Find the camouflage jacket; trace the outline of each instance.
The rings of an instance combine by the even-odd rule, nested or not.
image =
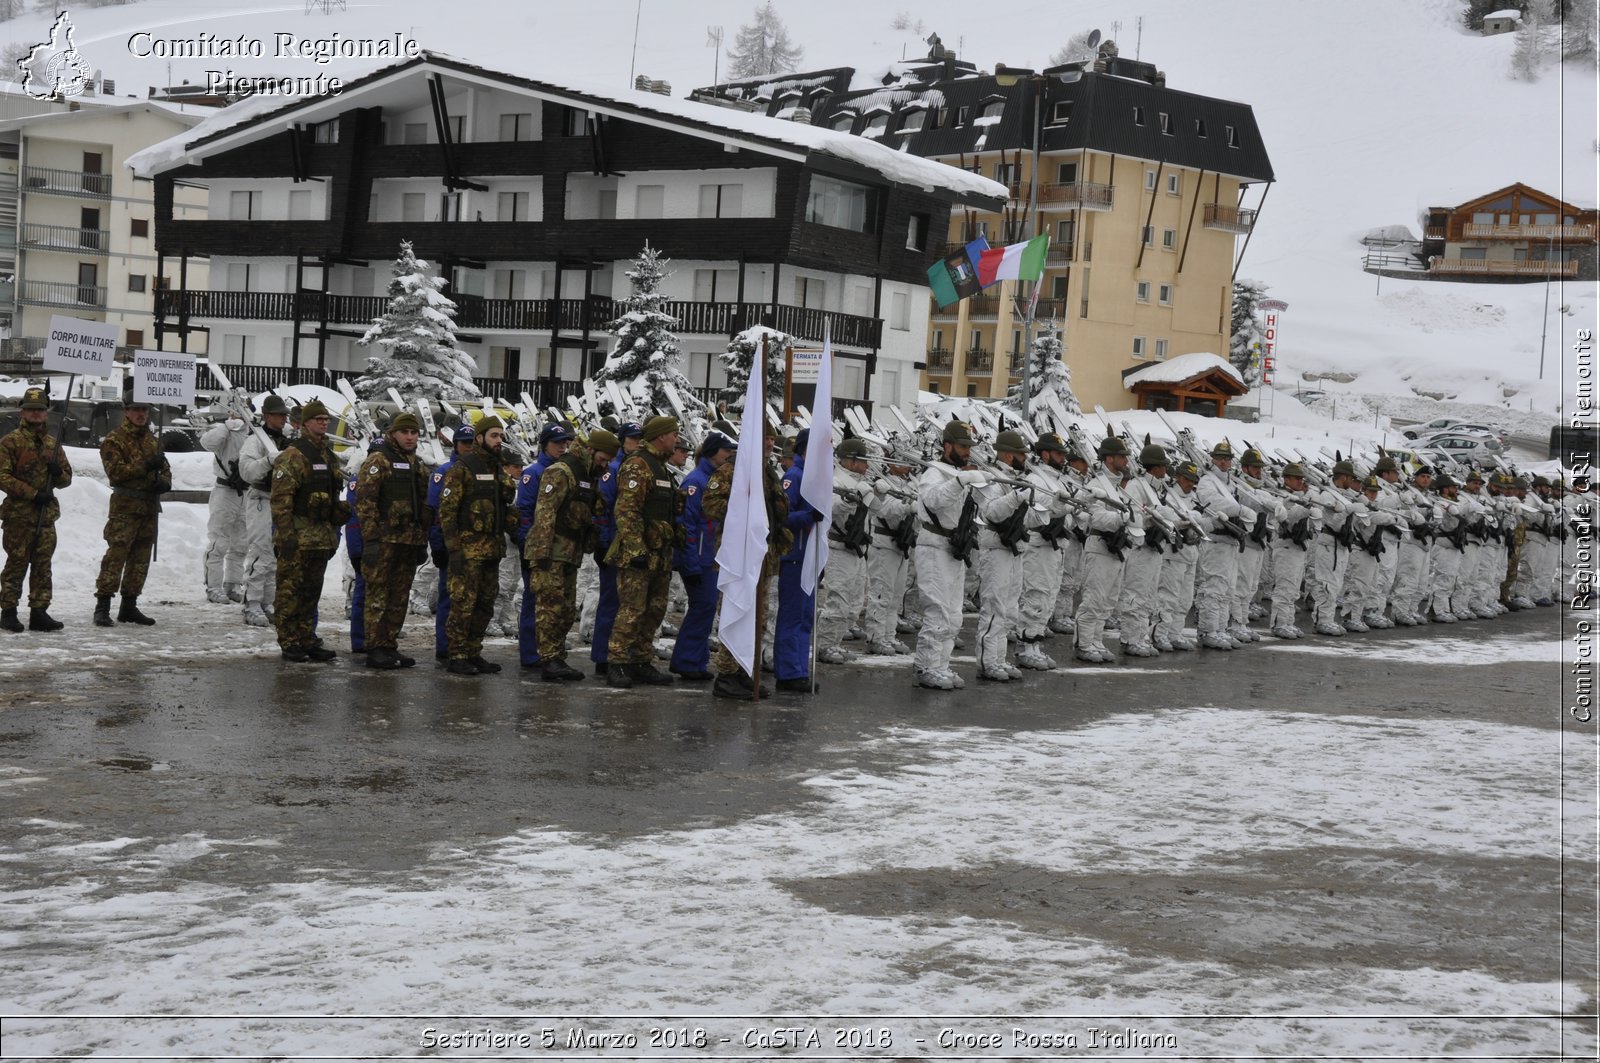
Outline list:
[[[349,506],[341,496],[343,480],[339,463],[326,439],[320,447],[303,436],[288,443],[273,464],[271,505],[274,546],[281,549],[291,537],[300,551],[334,551],[337,546],[339,530],[349,518]]]
[[[147,426],[136,428],[126,420],[103,438],[100,449],[102,463],[112,490],[109,511],[111,517],[154,515],[161,511],[160,496],[171,488],[172,472],[170,464],[162,452],[158,438]],[[153,471],[146,464],[156,457],[161,459]]]
[[[417,451],[407,454],[386,441],[380,448],[363,459],[358,476],[356,494],[356,511],[365,542],[425,546],[433,516],[426,506],[428,468]]]
[[[532,524],[524,549],[524,557],[533,565],[552,562],[575,565],[598,544],[598,530],[594,520],[602,505],[598,489],[599,477],[604,470],[570,452],[567,456],[551,464],[542,475]]]
[[[452,558],[458,556],[475,561],[498,560],[506,555],[506,536],[516,520],[511,511],[517,482],[506,472],[499,455],[479,444],[467,454],[456,458],[445,472],[439,496],[438,520],[446,548]]]
[[[34,499],[47,487],[58,489],[68,486],[72,479],[72,472],[66,453],[57,440],[46,432],[44,424],[36,428],[24,423],[0,440],[0,490],[7,496],[0,504],[0,519],[9,520],[18,516],[54,522],[60,515],[59,503],[52,494],[42,515]]]
[[[787,496],[782,484],[781,473],[770,460],[764,467],[765,479],[764,491],[768,510],[769,534],[768,560],[776,560],[789,552],[793,545],[793,535],[786,525],[788,510]],[[717,544],[719,548],[725,524],[737,453],[713,473],[707,485],[702,507],[703,516],[715,524]]]
[[[640,558],[648,559],[648,568],[657,571],[669,570],[678,531],[676,520],[680,499],[670,467],[652,445],[646,444],[623,461],[618,472],[617,497],[613,512],[615,536],[606,558],[607,563],[620,567],[630,567]]]

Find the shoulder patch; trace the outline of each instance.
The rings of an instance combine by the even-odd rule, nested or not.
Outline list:
[[[531,482],[532,478],[530,474],[524,474],[521,478],[521,483],[525,485]]]
[[[376,463],[368,468],[368,474],[374,476],[379,474],[381,466]]]
[[[554,483],[547,483],[544,488],[544,492],[547,494],[552,492],[554,488]]]
[[[638,481],[635,479],[630,479],[627,483],[627,487],[630,489],[635,489],[638,485]]]
[[[691,485],[684,489],[687,495],[692,496],[696,494],[698,490],[697,486]]]
[[[601,478],[602,482],[609,482],[612,478],[612,473],[608,470]]]
[[[441,472],[435,472],[432,477],[434,482],[438,483],[442,481],[444,474]]]

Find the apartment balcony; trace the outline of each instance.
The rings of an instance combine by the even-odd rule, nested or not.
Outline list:
[[[968,298],[968,315],[970,319],[983,318],[994,318],[998,316],[1000,309],[1001,301],[998,296],[991,296],[975,295]]]
[[[71,282],[51,282],[23,279],[19,301],[24,304],[64,307],[78,309],[104,309],[106,305],[106,286],[84,285]]]
[[[1058,268],[1071,262],[1073,258],[1074,244],[1070,241],[1063,244],[1051,243],[1047,251],[1046,258],[1047,268]]]
[[[993,368],[993,351],[981,348],[973,348],[965,352],[965,368],[968,373],[984,373],[991,372]]]
[[[34,223],[24,223],[20,228],[20,245],[30,249],[63,251],[79,256],[86,254],[104,256],[109,254],[109,231],[104,229],[90,229]]]
[[[1442,225],[1429,225],[1424,227],[1424,238],[1430,240],[1442,240],[1446,239],[1447,233],[1447,227]]]
[[[1429,272],[1436,274],[1447,274],[1543,278],[1576,278],[1578,271],[1578,263],[1575,259],[1563,262],[1549,261],[1468,259],[1453,259],[1433,255],[1429,260]]]
[[[1239,234],[1246,234],[1250,232],[1256,220],[1257,212],[1252,209],[1243,209],[1233,206],[1211,203],[1204,205],[1202,223],[1204,228]]]
[[[165,318],[193,317],[242,320],[325,322],[344,325],[369,323],[387,309],[388,297],[339,295],[316,292],[284,293],[227,291],[171,290],[156,292],[156,315]],[[820,343],[828,332],[834,343],[848,348],[869,349],[879,346],[882,323],[878,319],[797,306],[686,301],[666,302],[661,309],[679,320],[677,332],[690,335],[731,335],[761,322],[770,314],[772,327],[801,340]],[[471,330],[518,331],[603,331],[617,315],[618,307],[609,297],[593,296],[588,299],[486,299],[474,296],[459,296],[456,327]]]
[[[28,166],[23,169],[22,190],[26,193],[44,193],[103,200],[111,197],[112,179],[111,174],[95,173],[35,166]]]
[[[1514,240],[1550,240],[1565,241],[1570,240],[1589,241],[1594,239],[1595,227],[1589,224],[1499,225],[1468,223],[1463,228],[1464,239]]]
[[[1075,210],[1108,211],[1114,208],[1114,190],[1112,185],[1096,182],[1073,182],[1069,183],[1047,183],[1040,186],[1038,200],[1041,209],[1054,210]]]
[[[950,374],[953,369],[953,351],[943,348],[933,348],[928,351],[926,362],[927,371],[931,373]]]

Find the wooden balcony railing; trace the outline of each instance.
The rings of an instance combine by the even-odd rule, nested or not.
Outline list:
[[[108,174],[78,171],[36,166],[26,166],[23,172],[22,189],[27,192],[41,192],[99,199],[108,199],[111,193],[112,177]]]
[[[993,368],[993,351],[981,348],[968,349],[965,355],[965,367],[967,372],[990,372]]]
[[[19,234],[21,246],[32,248],[69,251],[74,254],[105,255],[109,253],[109,231],[102,229],[88,229],[36,223],[24,223]]]
[[[1431,256],[1429,260],[1429,271],[1435,273],[1446,274],[1495,275],[1503,276],[1573,278],[1577,276],[1578,263],[1575,259],[1562,262],[1546,261],[1470,259],[1457,259]]]
[[[968,300],[968,318],[983,318],[998,317],[1001,301],[997,296],[971,296]]]
[[[1202,223],[1205,228],[1236,233],[1250,233],[1256,218],[1256,211],[1223,204],[1209,203],[1204,205]]]
[[[933,348],[928,351],[926,361],[927,371],[934,373],[950,373],[953,368],[953,352],[944,348]]]
[[[1445,226],[1436,226],[1430,225],[1424,227],[1424,238],[1432,240],[1442,240],[1446,238],[1447,230]]]
[[[70,282],[49,282],[33,280],[23,280],[19,302],[42,305],[81,308],[87,307],[102,308],[106,306],[106,286],[86,285]]]
[[[1560,224],[1496,225],[1467,223],[1463,228],[1463,237],[1475,239],[1510,240],[1593,240],[1595,233],[1595,226],[1586,224]]]
[[[1039,205],[1048,209],[1112,210],[1114,201],[1114,190],[1112,185],[1095,182],[1072,182],[1068,183],[1048,183],[1041,185],[1039,192]]]

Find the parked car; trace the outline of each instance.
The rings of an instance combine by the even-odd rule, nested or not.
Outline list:
[[[1408,439],[1418,440],[1445,433],[1461,433],[1491,436],[1504,447],[1507,435],[1504,430],[1496,426],[1450,418],[1437,418],[1432,421],[1408,427],[1401,433]]]
[[[1426,460],[1438,461],[1441,455],[1462,462],[1472,464],[1488,463],[1498,456],[1502,448],[1493,438],[1445,433],[1417,443],[1417,452]]]

